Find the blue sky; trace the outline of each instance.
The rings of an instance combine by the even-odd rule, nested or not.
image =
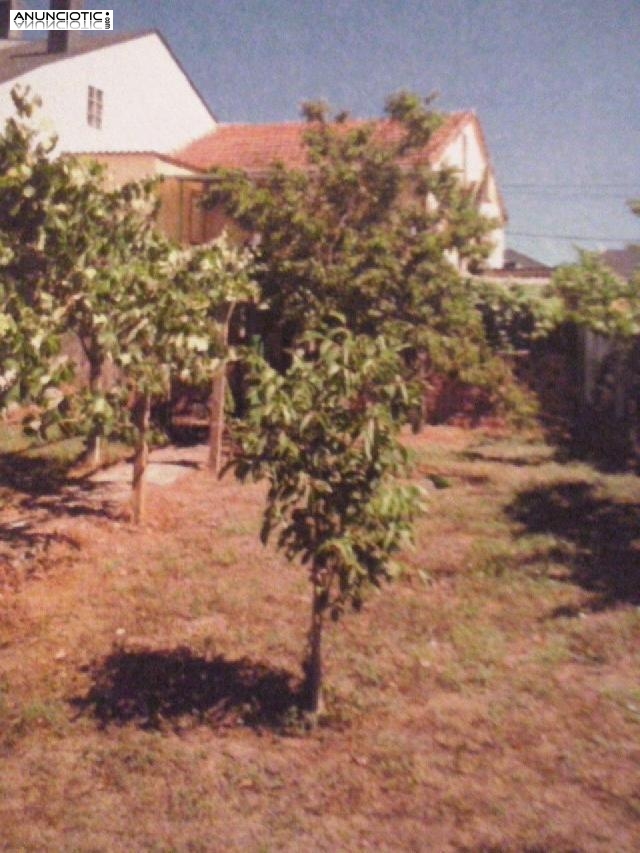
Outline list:
[[[300,102],[321,97],[362,117],[380,115],[386,95],[405,87],[422,94],[438,91],[441,110],[476,109],[482,123],[510,216],[508,245],[542,260],[555,263],[575,259],[575,244],[594,249],[623,245],[626,239],[640,238],[640,220],[627,211],[626,199],[640,196],[640,0],[241,0],[86,0],[85,8],[113,8],[115,31],[159,28],[219,119],[228,122],[265,122],[297,119]],[[47,2],[28,2],[30,8],[47,8]],[[588,241],[573,238],[581,236],[600,238]]]

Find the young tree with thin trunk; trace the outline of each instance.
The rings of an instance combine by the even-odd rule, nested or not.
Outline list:
[[[228,317],[230,305],[254,292],[250,277],[250,256],[246,251],[229,246],[224,238],[207,245],[185,250],[170,247],[155,234],[145,253],[140,252],[129,261],[124,278],[126,284],[106,321],[109,338],[119,342],[110,355],[120,380],[111,393],[113,411],[133,425],[135,438],[133,513],[134,521],[141,521],[144,515],[144,478],[149,451],[148,442],[152,400],[166,396],[172,375],[184,382],[195,385],[213,381],[229,358],[229,350],[219,316]]]
[[[399,418],[411,401],[403,378],[399,349],[380,337],[357,336],[342,326],[303,335],[288,370],[282,375],[266,365],[260,356],[251,356],[250,412],[238,435],[240,450],[233,467],[240,478],[267,479],[269,486],[261,536],[264,543],[277,530],[277,544],[289,559],[299,559],[308,567],[312,602],[308,653],[305,660],[305,699],[313,720],[322,708],[322,637],[327,614],[337,619],[348,604],[359,610],[369,587],[379,587],[399,574],[400,568],[392,555],[410,541],[411,523],[420,507],[420,489],[395,480],[405,472],[406,454],[397,439]]]

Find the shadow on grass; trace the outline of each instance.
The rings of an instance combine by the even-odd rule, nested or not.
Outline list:
[[[553,534],[573,547],[561,550],[561,558],[571,570],[567,580],[577,584],[594,595],[592,605],[594,609],[602,609],[620,603],[640,604],[640,503],[621,503],[597,496],[591,484],[570,482],[548,486],[540,486],[520,493],[508,510],[510,516],[525,525],[528,533],[542,533]]]
[[[28,455],[20,451],[0,454],[0,483],[20,493],[31,496],[39,496],[56,494],[68,481],[69,462],[56,458]]]
[[[515,467],[538,467],[558,459],[558,453],[545,450],[541,452],[533,449],[529,452],[525,452],[520,454],[510,454],[507,452],[502,452],[498,449],[477,450],[471,449],[464,451],[460,454],[462,458],[467,461],[478,462],[499,463],[505,465],[511,465]]]
[[[62,546],[67,550],[79,550],[80,546],[73,536],[54,529],[48,529],[42,525],[46,520],[72,516],[87,515],[115,517],[118,508],[109,501],[97,499],[89,494],[93,487],[93,483],[68,480],[69,462],[58,458],[34,456],[21,452],[0,454],[0,507],[6,502],[12,509],[12,519],[0,521],[0,585],[6,583],[17,588],[23,580],[44,574],[62,558],[56,546]]]
[[[43,532],[38,525],[27,521],[19,521],[4,524],[0,524],[0,542],[5,544],[12,548],[25,548],[40,552],[46,552],[54,542],[64,544],[75,550],[79,550],[80,547],[74,538],[59,532]]]
[[[179,461],[165,460],[153,459],[152,462],[154,465],[171,467],[186,468],[196,470],[201,469],[201,463],[193,460],[186,460],[182,459]]]
[[[91,494],[101,487],[84,477],[70,477],[69,473],[75,460],[48,456],[31,455],[24,452],[0,453],[0,489],[5,488],[13,492],[12,502],[27,512],[42,511],[51,517],[90,516],[118,518],[119,507],[108,499],[97,499]],[[0,540],[29,543],[29,535],[23,524],[11,525],[0,525]]]
[[[224,727],[240,725],[281,729],[300,716],[300,691],[291,673],[245,659],[228,660],[221,656],[210,659],[194,655],[188,648],[178,648],[174,650],[142,651],[117,650],[101,661],[88,667],[93,683],[86,696],[74,699],[72,704],[83,714],[93,716],[101,726],[130,724],[145,729],[156,729],[166,727],[182,728],[192,722]]]

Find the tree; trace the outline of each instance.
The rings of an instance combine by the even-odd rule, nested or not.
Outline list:
[[[279,374],[254,353],[250,356],[251,384],[249,417],[238,432],[240,451],[233,464],[238,477],[267,478],[269,486],[261,536],[264,543],[277,530],[277,544],[289,559],[299,558],[308,566],[312,592],[312,611],[308,655],[305,662],[307,708],[314,718],[321,706],[323,626],[327,612],[337,619],[347,604],[359,609],[367,589],[397,577],[400,569],[391,556],[410,540],[411,523],[420,506],[420,492],[415,486],[398,484],[393,479],[405,471],[406,453],[397,440],[399,416],[411,402],[403,379],[399,349],[380,337],[357,336],[343,326],[304,334],[285,374]]]
[[[46,410],[55,409],[60,398],[57,386],[70,376],[70,365],[62,352],[61,323],[63,311],[53,297],[51,288],[56,268],[56,257],[51,247],[59,230],[65,227],[59,208],[61,191],[68,179],[66,165],[49,159],[56,140],[43,132],[31,119],[40,102],[26,89],[15,87],[11,93],[17,114],[8,120],[0,137],[0,330],[0,406],[15,401],[39,403]]]
[[[271,363],[284,368],[286,347],[304,330],[316,328],[333,310],[343,314],[348,329],[375,337],[379,334],[404,345],[405,376],[427,382],[430,371],[455,375],[492,357],[485,345],[483,324],[473,302],[471,285],[460,276],[451,260],[455,258],[467,266],[479,262],[488,252],[486,236],[493,224],[478,214],[473,189],[463,186],[455,169],[432,170],[419,155],[443,119],[415,95],[401,93],[388,99],[386,110],[389,121],[381,124],[353,122],[344,114],[331,116],[325,104],[307,104],[304,111],[309,125],[304,139],[309,167],[295,171],[276,164],[257,182],[238,171],[214,170],[206,204],[222,207],[246,232],[258,235],[256,251],[258,284],[268,308],[262,328]]]
[[[117,236],[122,240],[120,261],[104,270],[104,279],[113,283],[105,290],[103,282],[98,291],[91,286],[100,276],[89,276],[89,290],[83,281],[79,291],[70,293],[66,301],[71,306],[82,305],[90,338],[103,364],[109,359],[117,373],[118,382],[97,397],[90,392],[92,424],[97,414],[101,419],[97,425],[131,424],[135,435],[133,487],[133,517],[137,523],[144,515],[144,476],[148,455],[148,438],[152,399],[167,396],[171,375],[177,376],[184,382],[196,385],[208,381],[222,370],[229,356],[221,310],[228,318],[229,306],[253,292],[249,272],[250,257],[246,251],[229,246],[224,239],[196,249],[182,250],[169,244],[144,218],[128,249],[121,231]],[[126,212],[125,221],[139,216]],[[73,317],[73,306],[68,315]]]
[[[89,382],[84,394],[75,395],[73,409],[67,412],[67,423],[85,422],[89,430],[89,451],[94,465],[100,465],[100,439],[121,426],[122,415],[127,416],[118,382],[105,387],[105,370],[109,365],[127,377],[136,361],[135,349],[137,332],[149,324],[155,327],[153,356],[144,346],[145,358],[157,358],[164,371],[191,373],[190,382],[209,377],[210,371],[217,371],[216,391],[224,378],[227,327],[237,301],[251,298],[255,291],[249,275],[250,252],[229,245],[224,236],[208,245],[179,249],[158,232],[154,218],[157,202],[152,182],[133,182],[113,190],[106,189],[103,170],[96,164],[82,165],[74,161],[75,191],[63,244],[57,247],[60,254],[70,259],[68,274],[57,279],[56,298],[68,307],[65,316],[68,329],[76,334],[89,367]],[[198,361],[186,368],[184,358],[189,346],[194,346]],[[212,435],[214,467],[219,467],[219,441]],[[156,310],[163,319],[160,327],[153,323]],[[211,422],[221,424],[221,412]],[[176,361],[174,365],[166,361],[170,354]]]
[[[640,274],[628,280],[615,274],[596,253],[582,252],[578,264],[560,268],[554,275],[552,281],[553,292],[562,300],[564,320],[600,337],[596,348],[592,335],[581,335],[582,356],[595,378],[594,384],[580,400],[572,435],[578,446],[614,461],[626,464],[632,459],[637,462],[640,457],[640,420],[638,416],[640,395]]]
[[[581,252],[579,264],[561,267],[554,274],[551,285],[552,289],[562,301],[565,319],[599,334],[614,338],[620,342],[627,340],[640,333],[640,277],[625,279],[615,274],[600,258],[597,253]]]
[[[69,157],[66,162],[69,177],[64,202],[66,228],[58,233],[51,251],[58,261],[52,292],[56,303],[63,308],[65,330],[75,336],[88,367],[87,385],[76,386],[55,415],[58,424],[69,433],[87,432],[87,461],[92,468],[101,465],[103,439],[113,432],[118,432],[128,420],[123,384],[106,377],[107,368],[121,373],[133,360],[130,348],[135,347],[137,327],[143,328],[155,310],[158,296],[153,280],[162,281],[174,248],[155,231],[153,219],[156,203],[151,184],[143,182],[131,183],[114,190],[106,190],[104,169],[95,163],[83,163]]]

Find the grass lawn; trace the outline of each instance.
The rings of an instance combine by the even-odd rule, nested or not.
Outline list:
[[[193,471],[170,488],[149,487],[150,522],[137,531],[114,510],[86,499],[69,505],[45,472],[11,479],[0,516],[0,849],[10,851],[637,851],[640,847],[640,478],[602,473],[584,464],[557,462],[550,447],[453,428],[432,428],[407,440],[415,457],[416,478],[428,491],[428,511],[418,526],[416,547],[405,559],[414,571],[326,632],[327,714],[316,733],[305,733],[294,711],[310,607],[306,572],[257,542],[263,489]]]

